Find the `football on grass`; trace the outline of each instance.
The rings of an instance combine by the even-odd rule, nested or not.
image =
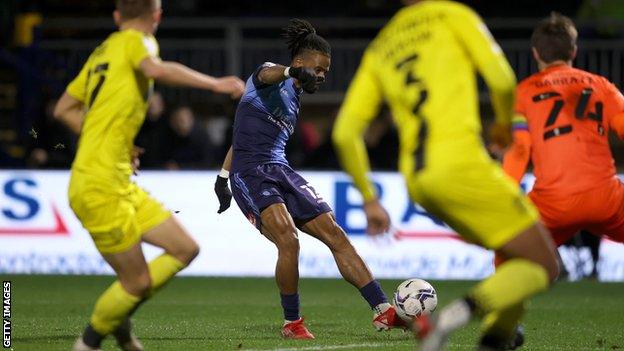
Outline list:
[[[394,304],[396,308],[397,314],[400,318],[407,322],[423,314],[427,315],[433,313],[437,306],[437,293],[431,284],[424,280],[420,279],[408,279],[400,284],[397,288],[394,294]]]

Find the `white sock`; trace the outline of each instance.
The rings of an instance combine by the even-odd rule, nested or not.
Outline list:
[[[379,304],[373,308],[374,313],[377,315],[381,314],[387,311],[392,306],[388,303],[387,302]]]
[[[444,333],[449,333],[466,325],[472,319],[472,313],[469,305],[462,299],[453,302],[441,311],[438,317],[436,329]]]

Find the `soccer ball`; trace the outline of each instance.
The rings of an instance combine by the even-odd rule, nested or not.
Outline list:
[[[396,310],[398,316],[405,321],[410,322],[414,318],[423,314],[428,315],[434,312],[437,306],[437,293],[431,284],[424,280],[420,279],[408,279],[400,284],[397,288],[394,294],[394,303]]]

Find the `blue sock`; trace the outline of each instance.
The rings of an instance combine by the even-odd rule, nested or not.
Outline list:
[[[369,283],[363,287],[359,289],[361,294],[368,303],[373,310],[377,305],[383,303],[387,303],[387,299],[384,293],[381,288],[380,284],[375,280],[374,280]]]
[[[300,319],[299,312],[299,306],[300,304],[299,299],[299,295],[300,294],[296,293],[291,295],[286,295],[280,294],[281,300],[281,304],[283,308],[284,314],[284,319],[290,321],[294,321]]]

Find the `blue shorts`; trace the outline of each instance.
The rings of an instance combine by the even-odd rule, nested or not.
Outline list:
[[[292,218],[298,223],[310,220],[324,213],[331,212],[329,205],[322,199],[303,177],[293,171],[288,165],[273,163],[271,164],[264,164],[248,170],[230,174],[233,197],[241,210],[248,220],[260,230],[262,226],[260,214],[264,209],[275,203],[284,203]]]

